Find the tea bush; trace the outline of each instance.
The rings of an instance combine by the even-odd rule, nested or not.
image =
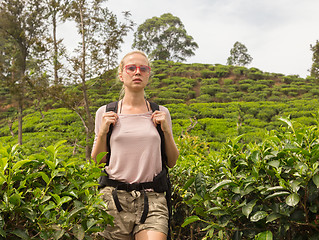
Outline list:
[[[63,159],[59,157],[59,151],[62,145],[66,141],[61,141],[56,144],[45,148],[45,152],[34,153],[26,157],[17,145],[10,147],[0,146],[0,239],[93,239],[93,234],[101,230],[108,224],[112,224],[113,218],[103,210],[106,206],[100,197],[97,192],[97,179],[101,174],[100,168],[95,164],[86,162],[73,158],[67,158]]]
[[[317,125],[296,127],[294,123],[287,118],[281,118],[282,124],[287,125],[276,131],[272,131],[259,143],[241,143],[241,136],[227,140],[218,154],[210,152],[185,155],[181,151],[180,176],[179,183],[185,182],[184,186],[180,186],[178,190],[183,195],[183,204],[179,204],[192,215],[187,217],[182,225],[183,229],[199,235],[204,239],[281,239],[285,240],[308,239],[312,240],[319,238],[318,218],[319,214],[319,160],[319,130]],[[204,148],[192,143],[192,152],[199,151]],[[197,233],[193,230],[200,228]]]

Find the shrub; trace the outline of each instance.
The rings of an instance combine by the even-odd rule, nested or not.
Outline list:
[[[39,153],[24,157],[17,146],[11,147],[0,146],[0,195],[0,237],[7,239],[83,239],[89,239],[93,233],[100,231],[108,224],[112,224],[112,217],[103,210],[106,206],[97,193],[97,178],[101,175],[101,170],[96,164],[92,164],[85,162],[81,162],[77,159],[62,159],[58,157],[58,152],[64,141],[61,141],[56,144],[46,148],[47,153]]]
[[[195,99],[194,99],[190,102],[199,103],[206,103],[204,102],[208,103],[213,101],[212,96],[208,94],[201,94],[200,96]]]
[[[264,77],[264,76],[263,72],[256,68],[250,68],[248,73],[247,74],[248,77],[254,80],[261,79],[265,78]]]
[[[223,81],[225,85],[229,85],[233,84],[233,80],[231,79],[224,79]]]
[[[214,73],[215,72],[207,69],[203,69],[205,70],[201,70],[201,77],[204,78],[211,78],[215,76]]]
[[[318,239],[319,231],[317,227],[319,203],[319,170],[318,165],[319,144],[317,140],[319,136],[318,126],[296,128],[290,120],[282,118],[283,123],[288,125],[281,130],[272,132],[260,143],[240,144],[241,136],[227,140],[220,153],[211,153],[204,156],[202,154],[194,155],[193,159],[185,157],[184,162],[192,162],[191,172],[184,171],[182,176],[185,180],[185,185],[181,187],[183,195],[183,203],[192,214],[185,219],[182,227],[200,228],[207,236],[201,239],[258,239]],[[192,163],[198,159],[198,164]]]
[[[242,91],[247,91],[252,85],[249,83],[244,83],[239,85],[239,89]]]
[[[235,66],[232,71],[236,76],[241,76],[246,74],[248,70],[246,67]]]
[[[211,85],[218,84],[219,83],[219,79],[217,78],[209,78],[207,79],[203,79],[201,83],[203,85]]]
[[[220,78],[222,77],[226,77],[230,72],[230,66],[221,65],[217,65],[215,68],[215,72],[214,70],[215,76],[216,76]]]
[[[210,94],[208,95],[214,96],[216,93],[221,92],[221,88],[219,84],[213,84],[215,85],[211,85],[203,86],[201,88],[201,93],[206,94]]]

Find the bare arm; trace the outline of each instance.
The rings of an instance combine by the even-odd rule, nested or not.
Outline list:
[[[161,127],[164,134],[165,142],[165,150],[167,157],[167,161],[168,161],[167,165],[171,168],[175,166],[177,159],[179,155],[179,152],[175,143],[172,132],[171,128],[168,122],[168,117],[165,111],[155,111],[152,115],[152,119],[155,125],[160,124],[161,124]]]

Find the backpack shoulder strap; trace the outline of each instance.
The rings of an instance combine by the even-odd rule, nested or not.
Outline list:
[[[110,165],[109,164],[111,151],[110,144],[110,139],[113,129],[113,125],[110,125],[109,130],[107,134],[107,146],[108,152],[106,156],[106,166]],[[105,112],[113,111],[113,112],[117,113],[118,105],[118,101],[114,102],[112,102],[106,105],[106,110]]]
[[[165,150],[165,141],[164,134],[161,128],[161,126],[159,123],[156,127],[161,139],[161,147],[162,163],[162,167],[165,168],[167,167],[167,156]],[[159,105],[153,102],[149,102],[152,110],[153,112],[157,110],[159,110]]]
[[[159,110],[159,105],[153,102],[149,102],[150,105],[153,113],[155,111],[158,110]]]
[[[104,112],[106,112],[110,111],[117,112],[118,105],[118,101],[114,101],[116,102],[112,102],[106,105],[106,111]]]

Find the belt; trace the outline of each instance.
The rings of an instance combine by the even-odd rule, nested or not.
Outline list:
[[[118,211],[119,212],[123,211],[123,209],[121,205],[118,197],[117,190],[124,190],[128,192],[135,190],[135,191],[139,191],[143,194],[144,198],[144,206],[142,214],[140,221],[140,223],[144,223],[147,217],[149,210],[149,206],[148,197],[146,192],[145,189],[153,189],[154,184],[153,182],[135,183],[131,184],[107,178],[103,180],[105,181],[105,185],[108,186],[114,187],[113,191],[112,192],[112,196],[116,207]]]
[[[102,187],[109,186],[114,187],[114,190],[112,192],[112,196],[118,212],[124,211],[121,205],[118,197],[117,190],[124,190],[128,192],[134,191],[140,191],[144,196],[144,207],[140,222],[144,223],[147,217],[149,210],[149,204],[147,194],[145,189],[152,189],[156,192],[166,192],[166,199],[169,208],[170,206],[170,187],[166,180],[167,180],[167,175],[166,177],[167,170],[163,169],[157,176],[155,176],[152,182],[134,183],[131,184],[123,182],[117,180],[109,179],[108,175],[102,175],[99,181],[99,189],[104,188]],[[103,172],[106,173],[104,168]],[[172,210],[169,210],[169,214],[170,212]]]
[[[141,190],[137,190],[142,192],[144,196],[144,206],[142,215],[140,221],[140,223],[144,223],[146,219],[148,214],[149,208],[148,198],[145,190],[143,189]],[[118,198],[117,192],[118,188],[116,187],[112,192],[112,196],[116,207],[118,211],[119,212],[123,211],[123,207],[122,209],[120,202]],[[132,189],[131,191],[133,191]]]

